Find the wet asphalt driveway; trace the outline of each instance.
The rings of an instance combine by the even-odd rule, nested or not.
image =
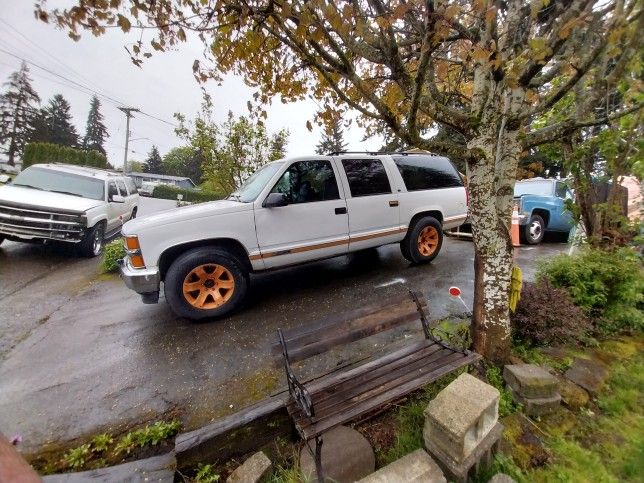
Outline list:
[[[223,320],[197,323],[174,317],[162,297],[158,305],[142,305],[138,295],[126,288],[117,276],[98,275],[98,259],[79,259],[66,250],[5,242],[0,248],[0,433],[23,435],[25,451],[35,450],[47,442],[64,442],[102,430],[113,430],[178,408],[188,429],[196,427],[278,390],[283,383],[281,372],[272,365],[269,349],[278,327],[287,328],[362,305],[380,302],[408,288],[422,291],[428,299],[433,319],[463,313],[463,307],[446,293],[451,284],[462,288],[464,301],[471,305],[473,281],[473,251],[471,242],[446,238],[441,254],[430,266],[409,266],[395,245],[252,277],[250,295],[244,309]],[[527,279],[534,273],[534,260],[565,250],[566,244],[548,243],[536,248],[521,247],[518,258]],[[142,199],[141,214],[171,207],[173,202]]]

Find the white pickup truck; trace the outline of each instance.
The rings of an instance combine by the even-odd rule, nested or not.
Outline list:
[[[459,226],[467,217],[467,196],[461,176],[447,158],[426,154],[393,154],[387,155],[343,153],[330,156],[309,156],[279,160],[265,165],[256,172],[228,199],[184,207],[129,221],[122,229],[128,255],[121,262],[121,275],[127,286],[141,294],[144,303],[157,303],[162,280],[166,300],[177,315],[192,319],[222,316],[239,305],[248,290],[250,273],[341,255],[368,248],[393,243],[400,243],[403,256],[414,263],[430,262],[441,250],[443,230]]]
[[[0,186],[0,244],[6,239],[22,242],[62,242],[75,245],[83,256],[93,257],[100,254],[105,240],[118,233],[124,222],[137,216],[139,197],[132,179],[121,174],[99,169],[63,164],[51,163],[32,165],[18,174],[10,185]]]

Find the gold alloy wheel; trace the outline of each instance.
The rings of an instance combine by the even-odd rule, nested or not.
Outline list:
[[[192,306],[196,308],[205,310],[217,308],[227,303],[233,294],[235,286],[234,278],[229,270],[222,266],[217,264],[204,264],[194,268],[185,278],[183,284],[183,294],[186,301]]]
[[[418,237],[418,241],[417,243],[420,254],[426,257],[431,256],[436,250],[438,246],[439,240],[439,235],[438,231],[435,227],[431,226],[427,226],[422,229]]]

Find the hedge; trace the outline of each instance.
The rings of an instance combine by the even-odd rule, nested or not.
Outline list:
[[[49,143],[30,143],[25,146],[24,153],[22,159],[22,168],[24,169],[32,164],[57,162],[75,165],[96,167],[104,169],[108,168],[107,158],[99,152],[94,150],[82,150],[71,147]]]
[[[163,184],[158,184],[154,189],[152,195],[154,198],[158,198],[176,200],[178,194],[183,195],[183,201],[197,203],[222,199],[224,197],[219,193],[211,192],[209,191],[186,189]]]

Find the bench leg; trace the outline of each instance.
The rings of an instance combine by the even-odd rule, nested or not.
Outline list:
[[[321,457],[322,457],[321,453],[323,441],[321,437],[316,437],[315,440],[316,445],[315,446],[315,455],[314,457],[318,483],[324,483],[324,477],[323,473]]]

